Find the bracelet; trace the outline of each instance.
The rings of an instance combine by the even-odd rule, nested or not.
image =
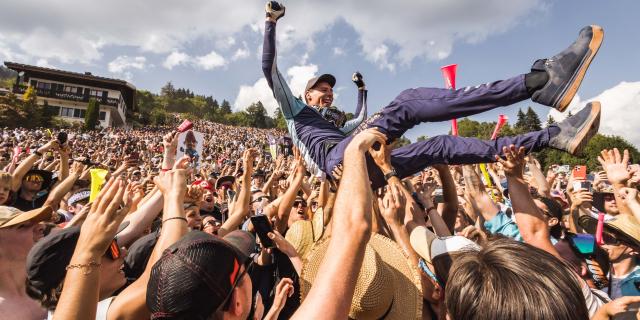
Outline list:
[[[170,217],[172,218],[168,218],[162,221],[162,225],[163,224],[168,221],[170,220],[177,219],[185,221],[183,222],[188,222],[186,218],[184,217]]]
[[[89,263],[85,264],[70,264],[65,268],[66,270],[75,269],[81,269],[84,275],[87,275],[91,273],[93,269],[101,266],[101,263],[94,262],[96,261],[92,259]]]

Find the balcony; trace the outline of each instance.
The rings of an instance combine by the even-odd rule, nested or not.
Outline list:
[[[119,103],[119,99],[113,98],[94,97],[87,95],[80,94],[68,92],[62,92],[49,89],[35,88],[36,95],[39,97],[48,98],[52,98],[64,100],[80,102],[84,102],[88,103],[90,98],[94,98],[98,101],[100,105],[107,106],[111,106],[117,108]],[[28,86],[20,85],[15,84],[12,91],[16,94],[24,94]]]

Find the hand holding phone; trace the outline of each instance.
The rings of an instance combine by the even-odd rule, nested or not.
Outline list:
[[[261,243],[264,248],[271,248],[275,247],[274,242],[268,236],[269,233],[274,231],[266,215],[258,215],[250,218],[252,224]]]

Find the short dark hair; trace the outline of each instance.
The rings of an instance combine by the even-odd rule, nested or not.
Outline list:
[[[578,277],[565,262],[542,250],[527,244],[505,238],[488,241],[481,250],[458,255],[453,261],[445,292],[445,304],[447,312],[453,319],[510,319],[514,320],[561,319],[589,319],[589,314]]]

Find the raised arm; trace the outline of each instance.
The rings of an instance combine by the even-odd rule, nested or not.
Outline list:
[[[371,235],[371,217],[372,197],[366,163],[365,154],[375,142],[385,144],[386,137],[375,129],[369,129],[357,135],[351,142],[345,151],[344,164],[344,170],[336,201],[336,208],[333,215],[332,234],[341,236],[331,236],[327,252],[332,253],[326,255],[319,268],[317,277],[308,295],[292,318],[297,319],[347,319],[357,280],[362,264],[366,245]]]
[[[275,98],[279,105],[285,119],[291,119],[296,115],[304,108],[305,104],[294,96],[291,91],[284,78],[279,71],[277,67],[276,48],[276,21],[285,15],[285,7],[276,1],[271,1],[266,4],[266,16],[264,40],[263,45],[262,68],[269,87],[271,88]]]
[[[239,226],[250,211],[251,191],[251,177],[254,170],[253,163],[258,154],[257,149],[246,149],[242,158],[244,167],[242,179],[242,185],[237,196],[237,199],[232,209],[230,209],[230,215],[218,231],[218,235],[222,237],[227,233],[233,230]]]
[[[347,135],[351,134],[367,117],[367,92],[365,84],[362,76],[358,71],[352,75],[352,80],[358,88],[358,98],[357,105],[355,113],[356,117],[353,119],[345,123],[341,130],[341,131]]]
[[[512,144],[509,148],[504,147],[503,151],[506,161],[496,156],[497,160],[503,164],[509,187],[509,192],[517,225],[523,240],[527,243],[545,251],[561,259],[559,254],[551,242],[549,231],[542,212],[536,205],[529,191],[529,187],[524,180],[523,175],[523,171],[525,163],[525,150],[523,146],[517,150]]]
[[[33,166],[38,159],[42,158],[43,154],[52,149],[56,149],[58,146],[57,140],[53,140],[36,150],[36,152],[32,154],[20,163],[13,173],[12,176],[12,184],[11,191],[16,192],[21,188],[22,180],[26,174]]]
[[[151,316],[146,304],[147,285],[153,265],[159,260],[164,250],[176,242],[188,232],[187,222],[183,205],[187,187],[186,186],[187,171],[185,170],[189,161],[189,157],[184,157],[176,163],[173,170],[162,172],[154,180],[164,197],[164,201],[162,221],[162,231],[149,259],[149,261],[142,275],[138,279],[119,294],[113,301],[108,311],[107,317],[109,320],[118,319],[147,319]]]
[[[459,204],[458,200],[457,191],[456,185],[447,165],[434,165],[433,167],[438,171],[442,185],[443,191],[444,207],[441,216],[447,227],[451,233],[453,233]]]

